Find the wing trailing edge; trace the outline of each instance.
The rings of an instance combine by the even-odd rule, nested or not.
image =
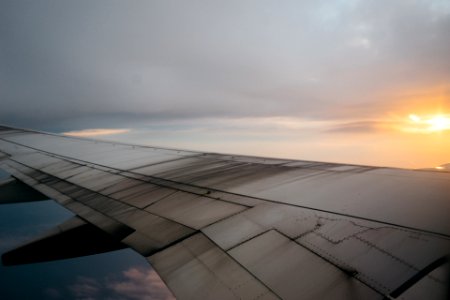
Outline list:
[[[13,203],[28,202],[46,200],[48,199],[48,197],[26,185],[13,177],[9,177],[0,181],[0,204]]]
[[[52,230],[42,237],[21,246],[2,255],[2,265],[9,266],[50,261],[84,256],[107,252],[126,248],[126,246],[114,239],[109,235],[78,217],[73,217]]]

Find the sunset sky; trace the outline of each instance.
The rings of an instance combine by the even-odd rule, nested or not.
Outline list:
[[[0,123],[29,128],[138,143],[199,150],[362,164],[415,168],[434,167],[450,161],[450,0],[301,1],[20,1],[0,1]]]
[[[450,0],[126,0],[0,0],[0,124],[66,134],[72,136],[115,140],[123,142],[203,151],[406,168],[432,168],[437,172],[450,171]],[[130,249],[63,261],[12,267],[0,266],[0,297],[11,299],[147,299],[168,300],[173,298],[146,260]],[[0,206],[0,254],[58,224],[73,214],[51,201],[30,204],[8,204]],[[0,170],[0,181],[10,175]]]

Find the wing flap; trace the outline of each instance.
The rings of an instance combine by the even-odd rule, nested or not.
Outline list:
[[[263,284],[243,268],[207,238],[203,234],[199,233],[194,235],[171,247],[149,257],[148,259],[151,264],[158,272],[161,277],[177,297],[189,299],[278,299],[278,297]]]
[[[303,247],[278,232],[274,230],[269,230],[232,249],[228,253],[266,285],[276,292],[283,299],[321,299],[379,299],[380,295],[373,290]]]
[[[77,217],[73,217],[44,236],[37,239],[8,252],[2,255],[2,263],[7,266],[33,263],[50,261],[90,255],[123,249],[125,245],[120,243],[101,230]]]
[[[116,219],[136,230],[135,232],[122,241],[143,255],[147,256],[174,243],[174,242],[182,240],[196,231],[183,225],[139,209],[134,208],[122,214],[116,216]]]
[[[47,200],[47,197],[41,193],[31,188],[27,185],[17,180],[12,177],[1,181],[0,182],[0,204],[25,202],[34,201]]]
[[[366,298],[365,293],[361,294],[359,289],[351,291],[346,288],[362,285],[380,295],[387,296],[412,278],[428,265],[446,255],[450,252],[450,241],[445,237],[406,229],[375,222],[353,218],[307,209],[269,203],[252,208],[202,229],[203,233],[225,250],[252,273],[277,292],[276,282],[271,283],[273,271],[262,272],[267,268],[269,258],[264,256],[255,261],[257,253],[271,249],[278,243],[282,245],[289,244],[283,252],[272,253],[274,260],[294,252],[299,264],[308,265],[300,260],[313,254],[316,261],[333,268],[334,272],[345,276],[340,279],[332,278],[330,282],[342,281],[344,277],[359,283],[342,283],[345,291],[332,293],[335,296],[341,294],[343,300],[355,293],[360,298]],[[423,276],[423,282],[428,282],[444,291],[449,281],[444,277]],[[317,282],[317,293],[312,291],[311,298],[328,298],[320,291],[329,290],[326,282]],[[296,285],[293,281],[291,286],[277,286],[280,291],[292,291],[287,294],[279,295],[283,298],[294,298]],[[283,274],[289,273],[285,261],[277,261],[273,268],[277,270],[284,270]],[[255,266],[261,266],[262,270],[251,269]],[[322,273],[333,274],[326,271],[322,268]],[[287,284],[287,279],[280,281]],[[280,250],[276,247],[275,252]]]

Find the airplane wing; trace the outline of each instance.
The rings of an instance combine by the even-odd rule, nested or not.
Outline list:
[[[450,236],[450,172],[409,170],[196,152],[84,139],[2,126],[0,130],[0,167],[12,175],[11,179],[0,184],[0,202],[21,201],[15,194],[32,188],[36,199],[50,197],[77,215],[47,235],[3,255],[3,264],[16,264],[71,257],[130,247],[146,258],[178,299],[445,299],[448,291]]]

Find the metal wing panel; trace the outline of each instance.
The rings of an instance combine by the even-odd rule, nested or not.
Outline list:
[[[158,272],[175,295],[189,299],[280,299],[275,295],[268,288],[232,259],[224,252],[210,241],[203,234],[197,234],[163,251],[150,256],[148,260]]]
[[[44,151],[100,165],[106,165],[124,170],[135,168],[142,166],[191,155],[198,155],[194,152],[135,146],[117,143],[101,142],[85,139],[65,137],[47,134],[35,133],[30,132],[25,134],[6,136],[4,139],[19,145],[23,145]]]
[[[276,231],[270,230],[230,250],[229,254],[245,267],[265,284],[277,293],[282,299],[379,299],[380,295],[371,289],[322,259]]]
[[[203,166],[215,161],[215,160],[208,159],[202,156],[189,156],[160,163],[147,165],[136,168],[131,171],[140,174],[146,175],[157,176],[162,177],[165,172],[179,172],[186,168],[189,169],[197,169]]]
[[[86,140],[32,132],[0,130],[0,150],[9,157],[0,161],[0,165],[20,180],[64,205],[83,218],[149,258],[173,291],[179,298],[220,297],[249,299],[272,298],[364,298],[397,297],[403,294],[418,297],[426,287],[445,291],[445,280],[437,272],[444,266],[437,264],[449,251],[449,227],[446,215],[450,201],[450,174],[374,168],[370,167],[201,153]],[[430,204],[422,209],[425,198]]]
[[[388,176],[381,175],[374,170],[363,173],[351,174],[344,176],[337,174],[325,174],[311,178],[285,181],[274,180],[278,185],[266,190],[258,187],[256,182],[252,183],[253,186],[242,186],[230,190],[235,192],[280,202],[362,217],[440,233],[450,235],[450,225],[447,212],[450,211],[450,174],[419,174],[425,172],[409,171],[415,176],[408,176],[408,171],[394,171]],[[428,204],[424,205],[425,198]]]
[[[128,202],[127,199],[131,199],[137,196],[141,195],[145,195],[150,192],[160,188],[160,186],[156,185],[146,182],[144,182],[132,179],[129,179],[137,182],[137,184],[123,189],[119,189],[116,191],[112,193],[111,192],[105,193],[106,189],[99,191],[103,194],[105,194],[111,197],[116,199],[120,199],[123,201]]]
[[[450,253],[450,242],[448,238],[374,222],[306,209],[274,204],[259,205],[201,230],[223,249],[231,253],[242,246],[250,243],[254,239],[271,231],[275,231],[323,259],[322,263],[331,264],[383,295],[388,295],[417,274],[428,265]],[[251,251],[257,253],[267,246],[254,246]],[[445,280],[440,280],[440,289],[445,291]],[[428,275],[427,280],[433,280]]]
[[[259,205],[211,225],[203,229],[203,232],[223,249],[228,250],[258,235],[271,229],[276,229],[293,239],[315,230],[319,223],[317,216],[311,211],[296,207],[267,203]]]
[[[172,220],[198,230],[208,225],[229,217],[246,209],[247,207],[224,201],[217,200],[184,192],[177,192],[149,206],[145,210]]]

